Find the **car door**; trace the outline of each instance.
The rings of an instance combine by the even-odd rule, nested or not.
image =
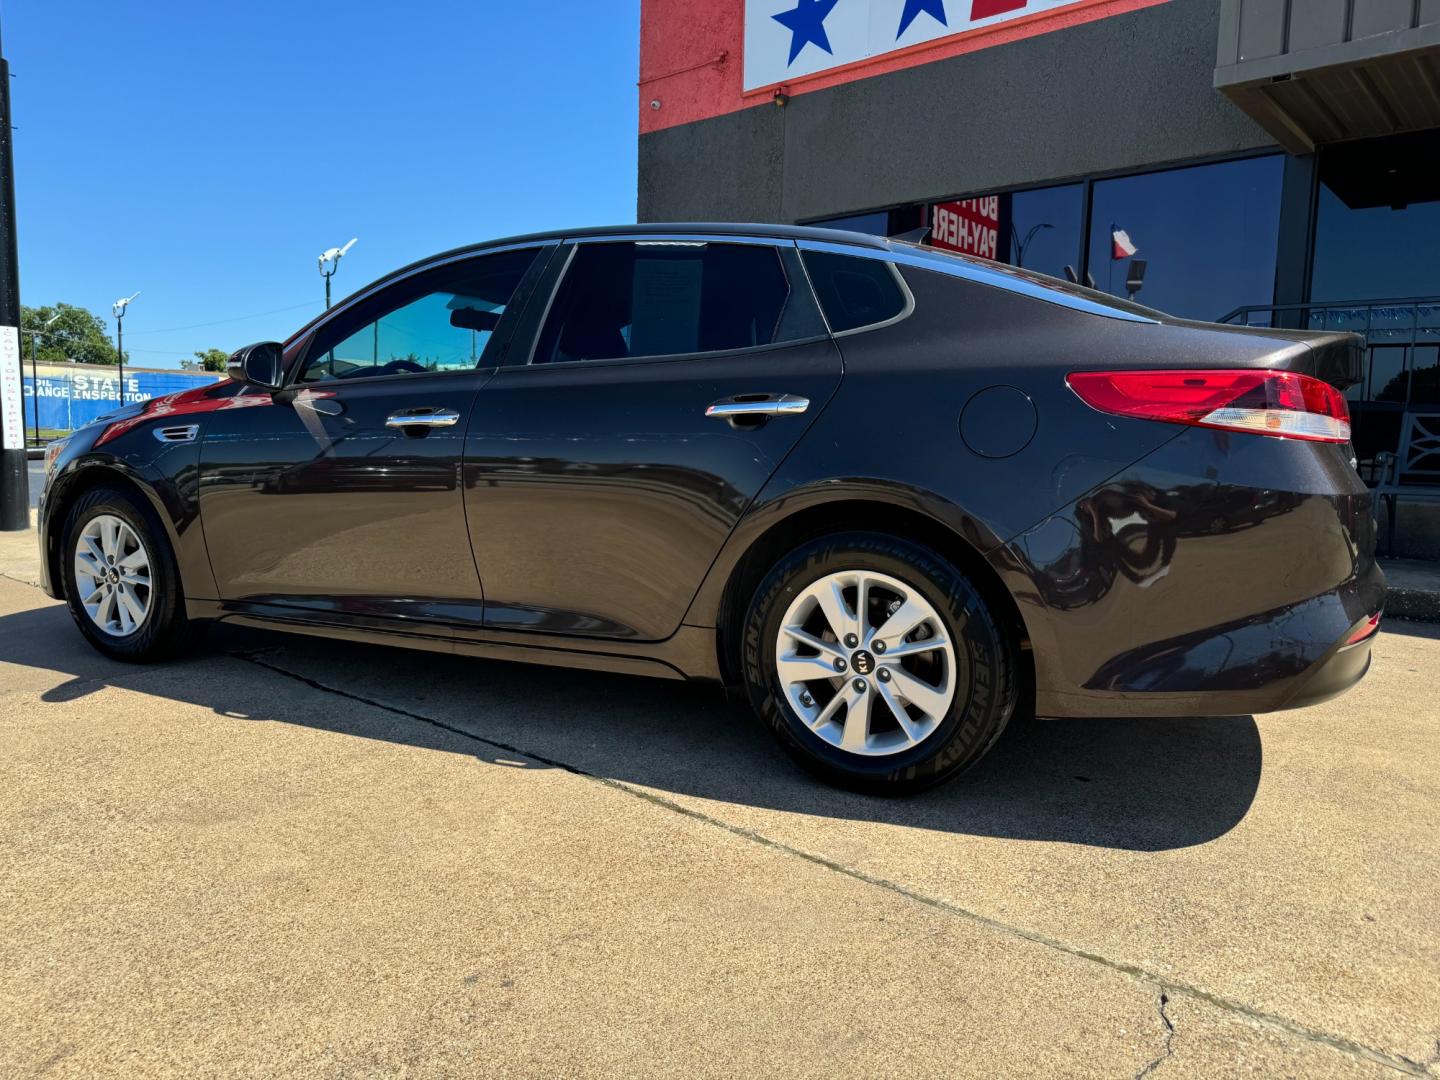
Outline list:
[[[793,245],[726,238],[605,237],[568,245],[553,259],[551,276],[560,278],[547,305],[531,304],[535,329],[528,357],[517,350],[480,395],[465,448],[465,501],[477,563],[486,582],[485,627],[657,641],[673,634],[717,552],[755,495],[824,407],[842,379],[842,357],[828,335]]]
[[[207,421],[200,456],[200,507],[211,563],[222,600],[296,609],[329,621],[481,622],[483,594],[469,542],[460,482],[462,449],[476,394],[498,366],[523,298],[554,246],[510,249],[454,260],[403,276],[340,308],[299,348],[286,390],[266,394],[247,388],[243,407],[217,411]]]

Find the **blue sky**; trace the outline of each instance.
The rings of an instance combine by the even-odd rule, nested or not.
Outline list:
[[[201,4],[156,0],[141,4],[70,0],[3,0],[3,44],[12,72],[22,303],[77,303],[107,317],[113,299],[143,289],[126,318],[125,345],[134,365],[175,367],[197,349],[283,337],[324,306],[316,255],[357,235],[334,281],[338,297],[417,257],[468,242],[541,229],[635,220],[638,0],[552,0],[548,3],[445,0],[395,2]]]

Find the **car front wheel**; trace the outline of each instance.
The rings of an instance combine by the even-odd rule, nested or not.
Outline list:
[[[152,510],[126,491],[101,487],[82,494],[67,516],[62,563],[67,603],[78,628],[97,650],[116,659],[138,663],[163,659],[181,650],[188,628],[178,573],[167,537]]]
[[[743,666],[747,692],[754,708],[798,763],[828,782],[874,794],[904,794],[941,783],[972,765],[995,743],[1020,701],[1018,635],[959,568],[925,546],[886,534],[853,532],[816,538],[781,558],[757,589],[744,627]]]

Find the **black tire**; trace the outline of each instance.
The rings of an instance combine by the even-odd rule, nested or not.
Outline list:
[[[906,795],[950,780],[979,760],[997,740],[1022,700],[1020,636],[966,576],[949,561],[921,544],[881,533],[853,532],[819,537],[796,548],[775,565],[756,590],[743,626],[742,665],[747,694],[753,708],[799,765],[830,784],[871,794]],[[924,741],[892,755],[869,756],[846,751],[812,731],[788,700],[774,662],[781,622],[793,601],[808,586],[827,575],[844,571],[868,571],[884,574],[918,590],[944,622],[956,655],[956,691],[947,714]]]
[[[183,594],[175,557],[166,533],[151,507],[127,491],[99,486],[82,494],[70,509],[64,529],[60,562],[67,604],[78,629],[99,652],[123,662],[146,663],[167,659],[181,652],[192,639],[194,625],[186,618]],[[139,627],[125,636],[112,635],[100,629],[86,612],[79,597],[75,571],[75,547],[86,524],[101,514],[113,515],[126,523],[143,542],[151,562],[149,609]]]

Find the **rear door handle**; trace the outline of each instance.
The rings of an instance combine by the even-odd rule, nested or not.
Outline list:
[[[705,411],[705,417],[728,419],[751,417],[769,417],[804,414],[810,405],[809,398],[791,394],[743,394],[713,402]]]
[[[386,426],[390,428],[433,427],[447,427],[455,425],[460,420],[460,414],[454,410],[435,408],[420,408],[393,413],[386,419]]]

